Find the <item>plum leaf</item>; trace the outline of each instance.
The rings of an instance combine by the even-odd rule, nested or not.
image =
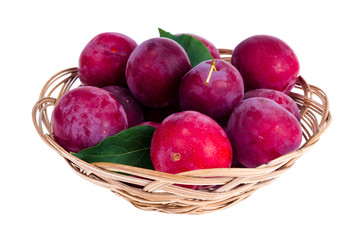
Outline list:
[[[187,54],[189,58],[192,67],[194,67],[200,63],[207,60],[213,59],[213,58],[209,51],[203,42],[200,41],[194,37],[184,34],[177,36],[170,33],[160,28],[158,28],[160,35],[160,37],[165,37],[173,40],[180,44],[183,47]]]
[[[154,170],[150,156],[150,147],[152,138],[155,128],[147,125],[141,125],[124,130],[113,136],[110,136],[101,141],[98,145],[83,150],[77,153],[71,153],[75,156],[89,163],[100,162],[116,163]]]

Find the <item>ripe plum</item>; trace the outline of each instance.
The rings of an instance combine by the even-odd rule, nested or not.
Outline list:
[[[238,162],[244,166],[250,168],[256,167],[295,150],[300,146],[302,139],[302,129],[297,119],[292,114],[272,100],[265,98],[256,97],[245,99],[234,111],[229,120],[227,128],[227,133],[232,144],[233,148],[234,162]]]
[[[217,168],[230,168],[232,159],[232,150],[230,142],[224,130],[211,118],[201,113],[194,111],[185,111],[173,114],[166,118],[155,131],[152,140],[150,149],[152,162],[156,170],[169,173],[176,173],[198,169]]]
[[[191,68],[190,62],[186,52],[178,43],[171,39],[159,37],[147,40],[139,45],[132,53],[127,63],[126,72],[127,83],[130,90],[137,100],[143,104],[150,107],[165,107],[171,105],[177,101],[178,97],[177,93],[180,80]]]
[[[276,37],[265,35],[257,35],[246,39],[238,44],[233,51],[232,55],[231,62],[240,72],[244,80],[245,87],[245,91],[261,88],[273,89],[284,92],[288,94],[296,83],[300,68],[298,60],[293,50],[284,42]]]
[[[209,116],[222,125],[226,125],[227,121],[235,107],[242,101],[244,92],[244,86],[242,77],[235,67],[223,60],[216,59],[214,60],[207,60],[197,65],[186,74],[181,81],[179,89],[179,101],[182,110],[193,110],[198,111]],[[211,74],[209,76],[213,63],[217,71],[212,70]]]
[[[127,61],[131,53],[136,48],[137,44],[134,40],[124,34],[112,32],[105,32],[107,33],[102,33],[96,36],[86,45],[81,54],[79,60],[79,77],[82,83],[85,85],[101,87],[113,85],[119,85],[126,86],[125,72]]]
[[[128,126],[126,114],[122,106],[112,94],[105,90],[91,86],[83,86],[71,90],[64,95],[59,101],[54,108],[51,121],[52,125],[52,130],[55,141],[68,151],[77,152],[89,147],[94,146],[106,137],[114,135],[123,130],[128,128]]]

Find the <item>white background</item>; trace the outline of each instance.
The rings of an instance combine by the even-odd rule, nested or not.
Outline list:
[[[362,207],[361,186],[361,95],[362,83],[361,74],[362,64],[361,9],[356,1],[194,1],[41,1],[1,1],[0,8],[1,125],[0,206],[0,239],[224,239],[362,239],[361,226]],[[291,169],[271,184],[259,190],[249,198],[228,209],[200,216],[172,215],[139,210],[123,199],[106,190],[84,180],[74,173],[60,156],[43,142],[37,134],[31,120],[31,110],[44,84],[52,75],[65,68],[77,66],[79,54],[88,41],[98,33],[112,31],[124,33],[140,43],[146,39],[158,36],[158,26],[173,33],[188,32],[204,36],[220,48],[234,48],[241,40],[256,34],[269,34],[281,38],[293,48],[299,58],[302,76],[309,82],[323,89],[329,97],[333,119],[332,124],[313,149],[301,157]]]

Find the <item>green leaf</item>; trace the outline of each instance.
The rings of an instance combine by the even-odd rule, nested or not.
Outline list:
[[[175,41],[181,45],[185,50],[188,55],[192,67],[194,67],[200,63],[206,60],[209,60],[213,58],[209,51],[203,42],[200,41],[194,37],[184,34],[177,36],[174,35],[168,32],[163,30],[160,28],[158,28],[160,35],[160,37],[164,37],[169,38]]]
[[[149,169],[154,169],[152,163],[150,156],[150,147],[152,138],[155,128],[147,125],[141,125],[124,130],[113,136],[108,137],[103,140],[97,145],[83,150],[77,153],[71,153],[75,156],[89,163],[100,162],[105,162],[122,164],[132,166]]]

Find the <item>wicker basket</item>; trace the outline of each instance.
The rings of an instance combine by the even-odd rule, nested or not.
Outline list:
[[[126,199],[138,208],[145,210],[154,210],[167,213],[182,214],[202,214],[229,207],[245,199],[258,189],[270,183],[280,175],[289,169],[302,154],[311,149],[332,121],[327,97],[321,89],[307,83],[303,78],[299,77],[297,84],[290,95],[296,102],[300,110],[303,133],[303,142],[301,147],[297,150],[256,168],[238,168],[197,170],[175,174],[171,174],[119,164],[101,163],[90,164],[75,157],[61,147],[52,137],[50,119],[50,112],[48,108],[55,105],[62,96],[70,89],[77,79],[77,68],[71,68],[60,72],[52,77],[45,85],[41,91],[40,96],[33,109],[32,114],[33,121],[37,131],[43,140],[63,157],[72,169],[80,176],[96,184],[109,189],[116,194]],[[233,50],[219,49],[223,59],[230,62],[230,56]],[[179,184],[204,186],[202,190],[194,190],[183,187]]]

